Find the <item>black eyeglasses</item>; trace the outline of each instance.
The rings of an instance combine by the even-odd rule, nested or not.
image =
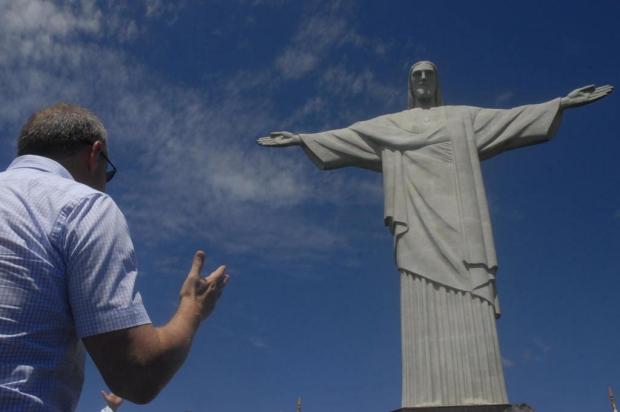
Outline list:
[[[106,161],[110,168],[106,168],[106,182],[108,182],[112,180],[115,175],[117,171],[117,169],[113,163],[108,158],[103,151],[100,151],[100,156]],[[93,141],[86,139],[79,139],[78,141],[81,143],[89,146],[95,143],[95,141]]]
[[[112,180],[115,175],[117,171],[117,169],[114,165],[104,153],[103,151],[100,151],[100,155],[107,163],[110,167],[111,168],[106,168],[106,182],[108,182]]]

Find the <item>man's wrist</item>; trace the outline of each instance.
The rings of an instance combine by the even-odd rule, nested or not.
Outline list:
[[[177,311],[175,315],[181,323],[185,324],[189,327],[194,331],[198,328],[203,318],[202,313],[202,309],[200,305],[193,298],[189,297],[181,297]]]

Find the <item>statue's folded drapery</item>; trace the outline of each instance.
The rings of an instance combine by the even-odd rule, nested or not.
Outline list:
[[[503,110],[460,106],[441,106],[428,109],[416,108],[356,123],[347,128],[300,136],[306,152],[321,169],[355,166],[382,172],[385,203],[385,222],[394,235],[396,263],[401,274],[401,308],[403,372],[403,407],[440,405],[501,404],[507,401],[496,330],[493,315],[500,315],[495,288],[496,256],[488,207],[479,162],[507,150],[542,142],[551,138],[560,122],[560,98],[545,103]]]
[[[383,172],[386,222],[395,237],[395,255],[398,268],[424,277],[432,281],[458,290],[470,292],[495,304],[493,281],[497,263],[487,202],[480,167],[480,159],[485,159],[507,150],[549,140],[560,121],[559,98],[543,104],[521,106],[511,109],[484,109],[466,106],[443,106],[426,109],[417,108],[356,123],[347,128],[319,133],[300,135],[307,153],[321,169],[329,169],[348,166],[355,166]]]

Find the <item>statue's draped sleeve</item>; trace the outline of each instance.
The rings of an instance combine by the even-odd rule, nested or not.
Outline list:
[[[305,152],[319,168],[324,170],[350,166],[360,167],[376,171],[381,171],[381,159],[376,145],[369,140],[350,128],[345,128],[320,133],[308,134],[300,134]]]
[[[558,128],[561,120],[560,97],[545,103],[521,106],[510,109],[479,109],[475,115],[473,127],[473,131],[478,152],[481,160],[487,159],[504,151],[539,143],[549,140]]]

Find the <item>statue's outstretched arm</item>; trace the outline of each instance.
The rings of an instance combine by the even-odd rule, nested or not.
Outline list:
[[[300,136],[291,132],[283,131],[269,133],[271,135],[257,139],[257,143],[263,146],[267,146],[282,147],[294,145],[300,145],[302,141]]]
[[[612,92],[614,88],[612,85],[606,85],[598,87],[594,85],[589,85],[574,90],[565,97],[561,98],[560,107],[563,109],[576,107],[588,104],[600,99],[606,96]]]

